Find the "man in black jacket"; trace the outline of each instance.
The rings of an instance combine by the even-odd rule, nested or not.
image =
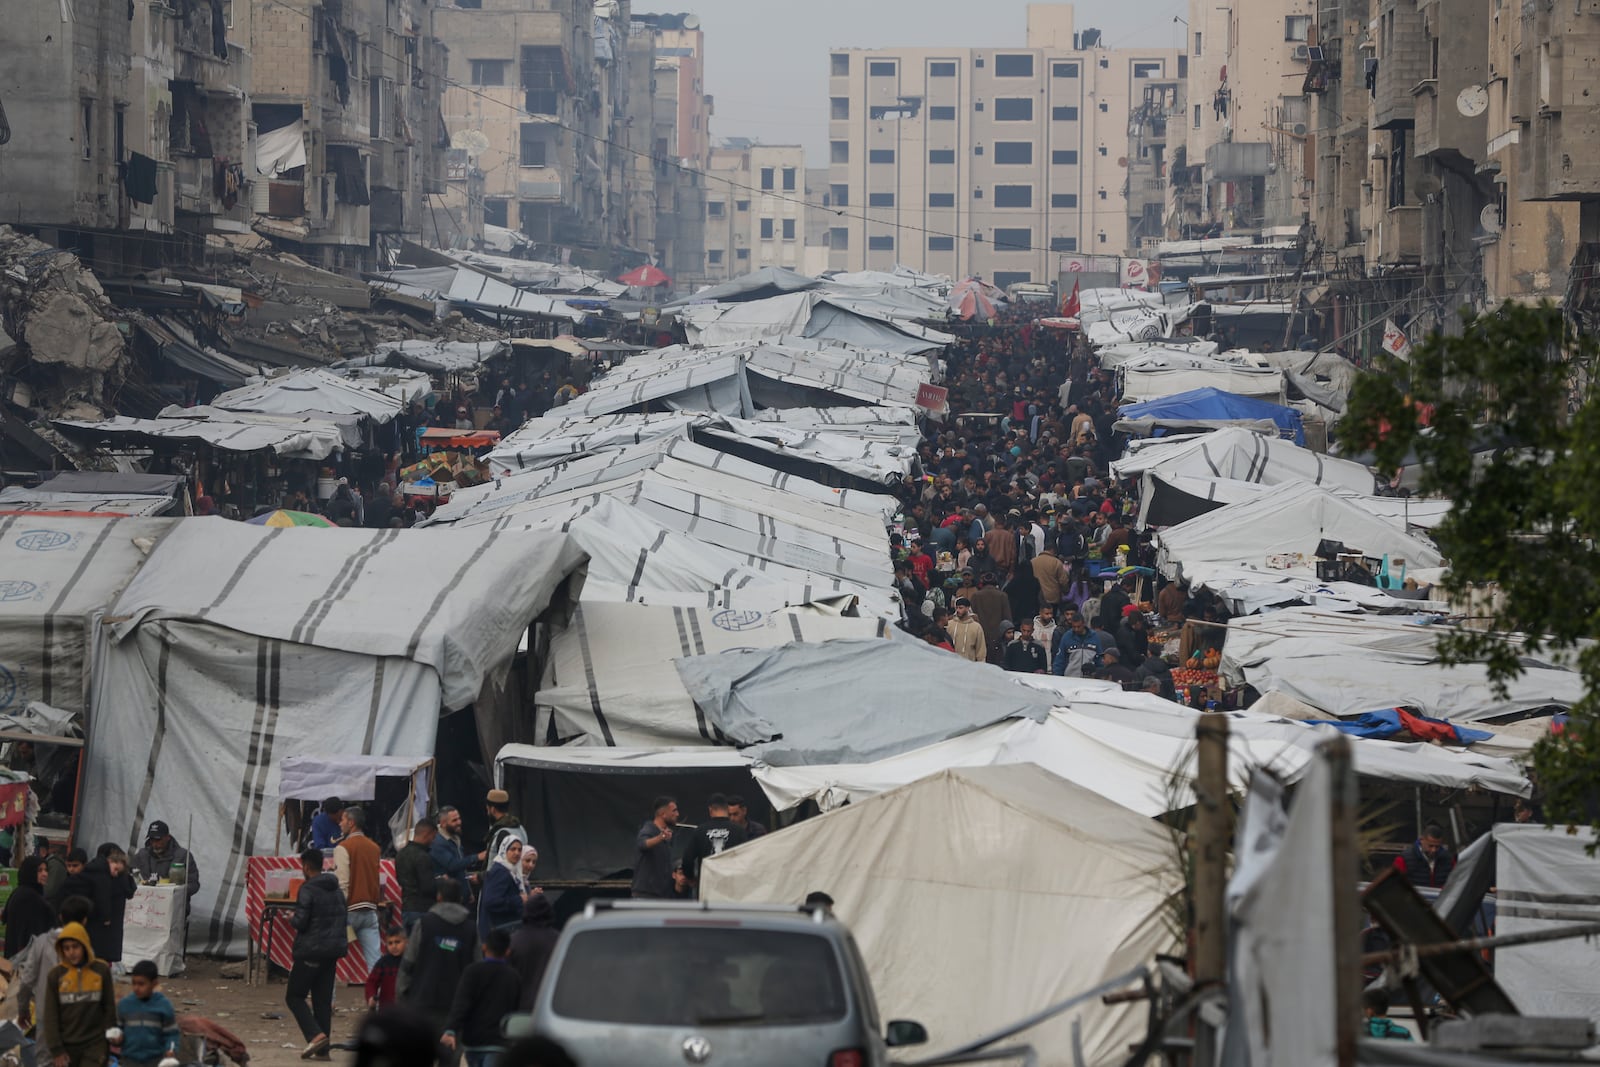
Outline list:
[[[292,923],[296,933],[293,949],[293,965],[284,998],[307,1042],[300,1058],[329,1059],[332,1005],[337,963],[347,951],[347,919],[345,898],[333,873],[323,871],[324,855],[320,850],[310,849],[301,854],[301,862],[305,881],[299,891]]]
[[[452,1000],[441,1044],[448,1050],[461,1049],[467,1067],[489,1067],[505,1048],[500,1025],[505,1016],[517,1011],[521,996],[521,982],[517,972],[506,960],[510,939],[504,930],[491,930],[484,943],[484,959],[468,967],[462,975]]]
[[[397,984],[397,995],[403,1004],[428,1019],[437,1031],[443,1029],[447,1011],[463,973],[473,961],[478,947],[476,917],[462,902],[462,890],[459,881],[440,878],[436,884],[436,902],[421,919],[413,930],[401,963]]]
[[[431,849],[438,828],[432,819],[423,818],[417,821],[412,830],[411,840],[397,852],[394,862],[396,879],[402,892],[401,908],[403,924],[408,933],[436,901],[434,866]]]

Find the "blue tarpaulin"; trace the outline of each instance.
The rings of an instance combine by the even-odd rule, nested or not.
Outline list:
[[[1270,420],[1279,427],[1281,437],[1303,446],[1305,442],[1301,413],[1295,409],[1267,401],[1238,395],[1207,387],[1122,407],[1118,417],[1127,420],[1147,419],[1197,421]]]
[[[1385,739],[1407,733],[1419,740],[1438,740],[1468,745],[1494,738],[1492,733],[1473,729],[1443,720],[1419,715],[1400,709],[1383,709],[1340,720],[1310,720],[1318,724],[1329,725],[1348,734],[1359,737]]]

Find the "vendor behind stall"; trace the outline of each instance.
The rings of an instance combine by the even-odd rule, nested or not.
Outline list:
[[[186,886],[188,896],[192,898],[199,888],[200,882],[197,865],[189,851],[176,842],[164,820],[155,820],[149,824],[144,846],[133,855],[131,867],[139,881],[146,881],[152,877],[162,880],[182,881]],[[175,868],[181,868],[174,875]]]

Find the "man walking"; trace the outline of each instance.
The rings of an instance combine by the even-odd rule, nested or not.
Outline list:
[[[307,1043],[301,1054],[301,1059],[329,1059],[332,1005],[337,963],[347,951],[347,913],[345,899],[335,875],[323,872],[324,855],[320,850],[310,849],[300,855],[305,881],[298,892],[296,909],[292,921],[296,933],[293,949],[293,964],[284,998]]]
[[[434,864],[430,848],[438,830],[433,820],[424,818],[417,821],[413,828],[410,841],[396,853],[394,862],[396,879],[401,890],[402,924],[408,932],[436,900]]]
[[[349,806],[341,814],[342,837],[335,851],[335,870],[338,886],[345,899],[348,912],[348,925],[355,934],[368,968],[377,963],[382,950],[381,939],[380,907],[382,903],[380,876],[380,849],[364,832],[365,813],[361,807]]]
[[[679,810],[674,798],[662,796],[654,800],[652,819],[644,824],[635,835],[636,859],[631,889],[632,897],[643,899],[671,899],[675,896],[672,875],[673,866],[671,844],[674,830],[679,818]]]
[[[133,855],[131,866],[136,875],[178,881],[180,877],[186,886],[187,897],[192,898],[200,887],[198,868],[191,853],[175,841],[165,821],[156,820],[149,823],[144,846]],[[172,874],[177,867],[183,868],[177,878]]]

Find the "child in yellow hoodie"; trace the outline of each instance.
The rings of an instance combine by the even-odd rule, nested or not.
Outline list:
[[[107,1030],[116,1026],[115,988],[109,967],[94,957],[86,929],[79,923],[69,923],[63,927],[57,942],[60,963],[50,971],[46,984],[43,1041],[52,1059],[52,1067],[104,1067],[110,1057]]]

